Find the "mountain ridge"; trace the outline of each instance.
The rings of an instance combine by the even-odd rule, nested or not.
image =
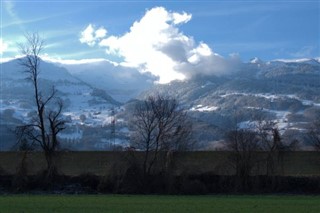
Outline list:
[[[244,127],[249,121],[254,121],[254,117],[263,116],[276,122],[283,136],[289,135],[288,140],[293,140],[292,135],[294,135],[302,142],[312,117],[318,113],[320,106],[320,64],[318,59],[304,59],[292,61],[271,61],[265,62],[255,57],[252,61],[240,64],[239,71],[218,76],[212,75],[198,75],[183,81],[173,81],[167,84],[154,84],[157,78],[149,74],[142,74],[131,68],[121,66],[102,59],[100,60],[83,61],[79,64],[66,64],[43,61],[41,77],[43,84],[47,90],[54,85],[57,89],[66,106],[64,114],[69,121],[67,130],[62,134],[64,141],[72,147],[79,149],[105,149],[110,147],[111,136],[110,131],[111,120],[114,115],[117,119],[117,144],[125,146],[128,142],[129,133],[126,122],[126,112],[135,99],[143,99],[149,95],[164,94],[178,99],[191,117],[195,125],[195,132],[196,138],[200,143],[199,150],[223,140],[225,130],[231,129],[230,125],[237,119],[237,125]],[[32,91],[21,69],[17,64],[17,59],[1,63],[1,126],[18,124],[24,121],[32,109]],[[242,113],[241,118],[235,118],[236,113]],[[113,97],[120,98],[120,102],[114,99]],[[6,136],[11,141],[13,136]],[[71,141],[76,145],[70,145]],[[97,131],[102,128],[106,130]]]

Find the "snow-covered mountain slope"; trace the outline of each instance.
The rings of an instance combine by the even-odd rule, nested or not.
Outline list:
[[[308,126],[320,111],[320,63],[315,59],[296,61],[278,61],[264,62],[256,57],[248,63],[242,65],[239,72],[223,76],[208,76],[198,77],[184,81],[178,81],[165,85],[157,85],[151,90],[145,92],[139,98],[143,98],[151,94],[163,93],[177,98],[189,112],[189,113],[196,121],[201,123],[201,127],[197,133],[199,139],[205,143],[209,143],[213,140],[217,141],[222,139],[226,130],[231,129],[236,125],[243,127],[245,123],[263,118],[275,121],[280,129],[283,135],[288,135],[287,140],[293,140],[294,137],[303,140],[301,134],[308,131]],[[208,130],[205,130],[204,123],[208,125]],[[214,133],[208,135],[208,131]]]
[[[158,78],[148,73],[140,73],[138,70],[113,63],[107,60],[91,60],[87,61],[74,61],[71,63],[67,61],[63,61],[55,62],[60,66],[66,68],[72,75],[92,85],[97,88],[105,90],[109,94],[118,101],[125,102],[131,99],[136,97],[139,93],[152,87],[153,83]]]
[[[80,135],[85,138],[85,133],[79,134],[76,138],[71,129],[78,129],[79,131],[87,127],[100,127],[111,122],[110,114],[112,108],[117,108],[120,104],[104,91],[96,88],[71,75],[65,68],[49,63],[42,61],[40,65],[39,83],[42,95],[44,96],[52,91],[53,85],[57,92],[57,96],[63,100],[64,104],[64,108],[63,113],[67,120],[69,129],[64,132],[63,137],[70,140],[78,140]],[[1,71],[0,79],[1,83],[0,92],[0,113],[1,121],[0,125],[2,129],[14,128],[14,126],[27,122],[35,108],[32,84],[26,79],[27,75],[24,71],[18,60],[13,60],[1,64]],[[10,136],[0,133],[2,143]]]
[[[110,143],[121,144],[127,144],[128,133],[125,110],[126,106],[122,107],[117,101],[124,102],[133,98],[141,99],[149,95],[163,93],[177,98],[189,112],[194,122],[195,135],[202,149],[209,146],[224,138],[225,131],[232,128],[236,125],[243,127],[260,118],[268,119],[277,122],[282,134],[288,136],[286,140],[291,140],[295,137],[303,139],[303,132],[306,132],[311,121],[320,110],[320,64],[318,59],[289,60],[277,60],[266,62],[254,57],[250,62],[241,64],[238,72],[231,72],[227,75],[213,76],[196,76],[185,81],[175,81],[164,85],[152,83],[157,79],[153,76],[141,73],[134,69],[115,64],[103,59],[97,60],[75,61],[71,63],[66,61],[42,62],[41,67],[40,83],[43,91],[49,91],[53,85],[59,91],[58,96],[64,100],[65,106],[64,114],[68,121],[68,127],[61,136],[68,146],[78,149],[95,149],[110,148]],[[0,149],[8,149],[10,145],[5,145],[4,141],[13,141],[15,137],[7,130],[29,119],[34,107],[31,84],[26,81],[23,69],[15,59],[1,63],[0,112],[0,134],[1,140]],[[112,134],[112,128],[116,128],[116,139]],[[117,122],[116,127],[111,125],[115,118]]]

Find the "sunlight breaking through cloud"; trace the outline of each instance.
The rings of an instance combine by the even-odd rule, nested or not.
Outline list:
[[[159,83],[167,83],[173,80],[183,80],[191,77],[195,75],[219,75],[227,73],[233,70],[240,60],[236,57],[226,59],[214,52],[206,43],[202,42],[197,43],[192,36],[185,35],[179,28],[180,25],[188,23],[191,19],[192,15],[185,12],[180,13],[168,11],[162,7],[156,7],[146,11],[145,15],[139,20],[134,22],[129,31],[121,36],[107,35],[107,31],[103,28],[96,29],[90,24],[81,34],[80,42],[85,43],[92,47],[96,45],[106,48],[106,53],[116,55],[124,59],[122,65],[136,68],[142,72],[150,72],[156,76],[160,77]]]

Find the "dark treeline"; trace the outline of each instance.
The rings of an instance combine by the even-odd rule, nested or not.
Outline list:
[[[268,163],[269,157],[268,153],[255,152],[251,153],[254,157],[254,163],[250,163],[250,168],[244,169],[249,173],[239,172],[234,159],[238,154],[234,152],[224,152],[211,158],[207,158],[210,152],[206,152],[207,157],[205,162],[200,158],[203,153],[183,152],[172,152],[171,154],[160,152],[158,160],[154,165],[150,173],[146,174],[144,168],[144,152],[128,151],[124,152],[118,152],[118,158],[109,161],[103,160],[104,164],[100,166],[105,169],[99,174],[91,172],[86,172],[72,175],[64,173],[66,168],[61,173],[63,166],[68,158],[61,158],[57,167],[57,171],[48,182],[44,158],[42,159],[43,168],[32,172],[32,164],[37,158],[40,163],[40,159],[31,155],[21,159],[25,159],[18,165],[14,173],[8,173],[3,169],[0,170],[0,193],[64,193],[68,194],[89,193],[146,194],[202,194],[225,193],[283,193],[306,194],[320,194],[320,176],[308,176],[308,174],[293,175],[284,171],[287,167],[308,165],[304,162],[299,165],[291,165],[291,163],[302,159],[296,157],[293,153],[289,153],[291,156],[286,158],[286,164],[281,160],[275,162],[273,172],[271,172]],[[314,174],[318,174],[320,167],[319,162],[310,162],[313,166]],[[204,168],[210,166],[210,164],[215,164],[212,170]],[[317,152],[311,152],[312,155],[316,156]],[[282,153],[285,158],[288,153]],[[74,162],[78,161],[81,163],[80,158]],[[319,157],[314,159],[319,161]],[[306,152],[305,155],[311,155]]]

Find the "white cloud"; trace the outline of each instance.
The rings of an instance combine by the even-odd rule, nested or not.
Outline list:
[[[85,30],[81,32],[81,36],[79,40],[80,40],[81,43],[85,43],[89,45],[90,46],[94,46],[97,42],[101,42],[99,41],[106,36],[107,32],[107,30],[102,27],[98,28],[100,29],[95,30],[93,25],[91,24],[89,24]]]
[[[48,62],[64,64],[69,65],[75,65],[75,64],[79,65],[95,63],[102,62],[110,62],[108,63],[115,65],[113,66],[118,66],[118,64],[114,62],[108,61],[110,60],[100,58],[86,59],[78,59],[80,60],[72,59],[64,59],[51,57],[47,54],[43,54],[45,55],[41,55],[41,57],[44,61],[48,61]]]
[[[80,40],[81,43],[86,43],[90,46],[93,46],[95,43],[93,36],[94,31],[92,26],[90,23],[87,28],[83,31],[81,32],[81,36],[79,40]]]
[[[129,31],[123,35],[119,36],[110,36],[106,37],[106,33],[102,33],[102,38],[98,46],[105,47],[108,54],[116,54],[124,59],[122,65],[134,67],[143,72],[150,72],[155,75],[160,77],[159,83],[166,83],[177,79],[182,80],[192,76],[200,74],[205,75],[218,74],[220,75],[233,68],[230,64],[234,64],[234,59],[227,60],[212,51],[210,47],[203,42],[198,43],[190,36],[186,35],[178,29],[179,26],[190,21],[193,16],[184,12],[180,13],[168,11],[162,7],[156,7],[146,11],[145,15],[139,20],[134,22]],[[84,38],[82,42],[92,46],[96,44],[98,39],[94,34],[95,30],[90,24],[82,34]]]
[[[172,13],[173,23],[175,24],[186,23],[191,20],[192,16],[191,14],[188,14],[184,12],[184,13],[181,14],[177,13]]]
[[[106,36],[107,32],[107,30],[101,27],[100,29],[99,27],[99,29],[95,31],[95,37],[98,38],[104,38]]]
[[[188,62],[183,62],[177,65],[176,69],[181,70],[182,70],[186,77],[191,77],[197,75],[215,75],[219,76],[231,73],[237,71],[238,71],[239,65],[241,63],[240,59],[238,55],[233,55],[229,57],[231,58],[226,59],[223,57],[215,53],[211,53],[210,55],[205,55],[207,50],[200,49],[200,50],[188,59]]]
[[[8,44],[4,43],[3,39],[1,37],[0,39],[0,54],[2,55],[8,48]]]

